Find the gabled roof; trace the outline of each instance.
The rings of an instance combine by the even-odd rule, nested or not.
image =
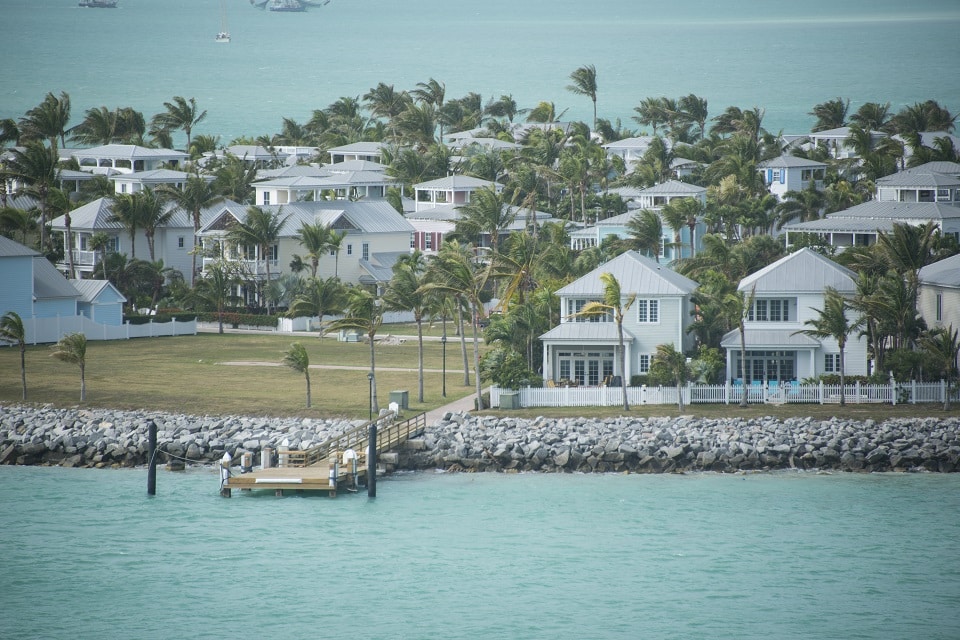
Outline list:
[[[126,174],[118,173],[112,174],[109,178],[114,181],[129,182],[152,183],[173,183],[186,181],[190,174],[185,172],[167,169],[159,169],[149,171],[137,172]]]
[[[291,165],[276,169],[264,169],[257,172],[256,179],[261,180],[294,177],[323,177],[329,175],[329,172],[323,168],[310,165],[296,164],[298,165]]]
[[[854,272],[832,261],[809,248],[805,247],[777,261],[742,279],[737,289],[741,291],[749,291],[753,289],[758,293],[821,292],[829,286],[842,292],[855,291],[857,277]]]
[[[95,302],[104,290],[112,289],[120,301],[127,302],[126,298],[116,288],[110,281],[106,280],[80,279],[72,279],[68,281],[75,288],[79,294],[79,301],[87,303],[91,303]]]
[[[948,161],[931,161],[912,168],[916,170],[921,170],[939,173],[956,177],[960,177],[960,163]]]
[[[935,285],[954,288],[960,288],[960,254],[958,254],[926,266],[919,270],[919,280],[923,284]]]
[[[477,189],[486,187],[503,186],[498,183],[470,176],[458,175],[453,175],[413,185],[416,190],[460,190]]]
[[[189,158],[188,154],[176,150],[148,148],[136,145],[110,144],[87,149],[70,149],[70,155],[78,160],[86,158],[140,160],[185,160]]]
[[[881,201],[872,200],[835,213],[827,214],[828,219],[854,218],[861,219],[886,219],[907,221],[926,220],[942,220],[960,217],[960,207],[950,204],[942,203]]]
[[[366,154],[373,155],[381,153],[385,145],[381,142],[357,142],[345,145],[328,149],[328,154]]]
[[[637,136],[622,139],[602,145],[602,148],[610,150],[646,150],[656,137],[652,136]],[[670,142],[664,138],[665,145],[669,148]]]
[[[281,231],[281,237],[293,237],[304,224],[316,224],[329,225],[333,228],[343,230],[354,230],[364,233],[412,233],[415,228],[384,200],[364,200],[358,201],[334,200],[328,201],[298,202],[281,205],[263,205],[258,208],[274,213],[281,210],[281,216],[289,216]],[[248,206],[231,203],[227,205],[221,205],[213,210],[215,214],[201,229],[201,233],[212,231],[225,230],[233,220],[241,221],[245,219]]]
[[[708,190],[704,187],[675,180],[669,180],[659,184],[641,190],[640,194],[644,195],[667,194],[688,194],[692,196],[705,193]]]
[[[378,172],[386,172],[387,166],[373,161],[365,160],[348,160],[337,163],[331,163],[323,165],[322,169],[330,173],[340,173],[357,171]]]
[[[112,201],[108,198],[99,198],[70,212],[71,218],[71,228],[75,230],[88,230],[103,229],[122,230],[126,228],[119,221],[111,221],[112,209]],[[177,207],[172,203],[167,203],[165,210],[174,209],[173,214],[168,222],[159,227],[164,229],[193,228],[193,219],[191,213]],[[65,216],[59,216],[50,222],[52,228],[59,230],[66,228]],[[209,213],[201,211],[201,226],[204,220],[208,219]]]
[[[0,258],[5,257],[16,257],[37,256],[42,255],[38,252],[12,240],[4,236],[0,235]]]
[[[372,255],[370,260],[360,260],[359,264],[362,269],[367,272],[368,276],[360,276],[361,283],[385,283],[390,281],[393,276],[393,267],[401,256],[405,255],[409,255],[409,252],[379,252]]]
[[[270,149],[257,145],[232,145],[225,148],[225,152],[242,159],[257,161],[267,161],[286,158],[289,154],[280,151],[275,149]]]
[[[955,187],[960,186],[960,178],[921,167],[917,167],[879,178],[874,183],[879,187],[931,188],[942,187]]]
[[[811,160],[790,155],[785,154],[775,158],[762,161],[757,164],[757,168],[821,168],[826,167],[826,163]]]
[[[591,297],[601,297],[605,290],[599,275],[608,271],[619,281],[623,294],[630,294],[664,296],[681,296],[691,294],[699,284],[634,251],[629,251],[613,259],[580,278],[558,290],[556,295],[564,297],[580,296]]]
[[[33,294],[37,300],[57,298],[79,298],[80,294],[58,270],[43,256],[34,257],[33,266],[34,285]]]

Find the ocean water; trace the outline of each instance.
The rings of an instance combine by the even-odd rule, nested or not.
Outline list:
[[[570,72],[586,63],[597,66],[599,116],[632,126],[633,109],[644,97],[695,94],[708,99],[712,116],[731,106],[765,108],[765,126],[773,132],[806,133],[814,120],[807,114],[815,104],[838,97],[849,98],[853,110],[866,101],[891,102],[894,108],[933,98],[956,114],[960,110],[960,2],[949,0],[809,0],[799,3],[782,0],[685,0],[677,3],[654,0],[473,0],[336,0],[303,13],[274,13],[254,9],[247,0],[225,0],[231,44],[213,42],[221,22],[220,0],[121,0],[117,10],[79,8],[76,0],[0,0],[0,117],[19,117],[51,91],[71,94],[75,125],[90,107],[135,107],[149,119],[175,95],[194,97],[209,116],[194,132],[221,136],[223,143],[242,135],[268,135],[279,132],[284,116],[301,122],[342,96],[359,97],[381,81],[406,90],[433,77],[445,83],[448,98],[476,91],[486,100],[509,92],[526,109],[543,100],[554,102],[566,119],[592,119],[591,101],[566,91]]]
[[[337,497],[255,494],[219,498],[217,473],[208,469],[180,473],[158,472],[157,496],[146,496],[146,470],[95,470],[0,466],[0,595],[3,638],[433,638],[456,639],[523,638],[899,639],[954,640],[960,627],[960,475],[916,474],[591,475],[407,473],[380,479],[375,500],[362,493]]]

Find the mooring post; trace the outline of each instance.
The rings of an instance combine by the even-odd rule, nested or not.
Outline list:
[[[377,458],[377,422],[372,422],[369,427],[368,440],[367,469],[367,479],[368,497],[376,497],[376,480]]]
[[[156,495],[156,458],[157,436],[157,427],[154,421],[150,420],[148,424],[148,455],[149,459],[147,489],[148,495]]]
[[[230,475],[230,466],[232,461],[232,457],[228,451],[224,453],[221,459],[220,466],[220,475],[221,479],[220,490],[220,495],[224,497],[231,497],[231,488],[227,485]]]

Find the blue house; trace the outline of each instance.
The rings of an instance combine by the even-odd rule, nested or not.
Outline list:
[[[79,280],[75,279],[69,281],[80,294],[77,304],[78,313],[97,323],[118,326],[123,323],[123,305],[127,300],[113,284],[106,280]]]
[[[41,254],[8,238],[0,236],[0,308],[0,315],[14,310],[24,321],[30,318],[45,318],[76,315],[79,293],[53,265]]]

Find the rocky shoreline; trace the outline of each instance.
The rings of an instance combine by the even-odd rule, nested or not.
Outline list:
[[[960,421],[957,417],[854,421],[835,417],[827,422],[808,418],[702,419],[692,417],[524,419],[454,413],[427,427],[424,433],[387,458],[390,468],[407,470],[585,472],[663,473],[689,471],[733,472],[737,471],[791,469],[870,472],[891,471],[960,472]],[[227,451],[237,463],[245,452],[253,453],[257,464],[264,448],[308,448],[363,422],[340,420],[230,416],[217,417],[137,411],[63,409],[46,406],[0,405],[0,464],[82,467],[133,467],[147,464],[149,422],[158,426],[158,444],[163,463],[216,464]]]

